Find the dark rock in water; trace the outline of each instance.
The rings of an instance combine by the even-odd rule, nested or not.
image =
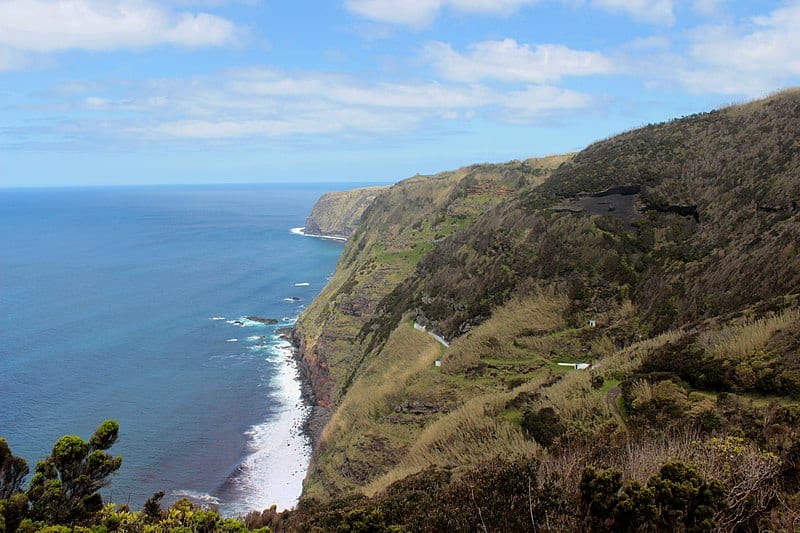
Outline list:
[[[291,341],[292,328],[284,327],[276,329],[276,333],[278,337],[284,340]]]
[[[269,325],[276,324],[278,323],[278,320],[271,318],[265,318],[254,316],[245,316],[246,319],[251,321]]]

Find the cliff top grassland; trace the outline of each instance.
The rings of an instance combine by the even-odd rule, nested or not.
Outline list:
[[[537,462],[534,483],[542,491],[550,482],[565,507],[551,508],[570,529],[616,527],[623,522],[613,509],[587,511],[580,502],[589,495],[587,467],[619,470],[619,492],[634,481],[644,485],[671,459],[690,466],[705,480],[719,480],[725,507],[714,510],[705,526],[744,530],[797,517],[797,476],[800,422],[800,258],[800,90],[789,90],[766,99],[648,126],[594,144],[578,154],[497,165],[477,165],[433,176],[414,176],[377,195],[347,245],[331,283],[302,316],[296,331],[319,406],[315,453],[303,501],[333,501],[351,511],[370,509],[387,518],[412,495],[412,480],[435,470],[455,482],[476,474],[497,457],[520,457]],[[737,464],[760,464],[752,473],[716,462],[727,447],[736,448]],[[416,321],[451,341],[448,349],[412,325]],[[359,493],[373,498],[345,505],[336,499]],[[747,495],[733,493],[737,483],[750,483]],[[565,363],[591,363],[591,369],[576,370]],[[436,485],[444,498],[451,481]],[[765,472],[783,480],[766,482]]]

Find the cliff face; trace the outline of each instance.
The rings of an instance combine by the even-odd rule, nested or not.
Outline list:
[[[304,230],[308,234],[346,238],[357,228],[364,210],[371,204],[375,197],[388,187],[377,186],[344,191],[331,192],[323,195],[314,206],[306,222]]]
[[[329,498],[358,492],[373,494],[429,466],[468,469],[500,453],[557,461],[552,442],[595,444],[574,454],[614,462],[611,434],[657,431],[715,421],[702,437],[764,433],[745,421],[765,419],[758,406],[732,407],[731,394],[763,394],[778,405],[800,398],[800,317],[797,294],[800,283],[800,91],[790,91],[764,100],[643,128],[595,144],[576,155],[490,165],[477,165],[433,176],[416,176],[383,191],[370,204],[348,241],[332,280],[298,320],[295,335],[315,396],[315,455],[305,484],[305,497]],[[800,437],[800,416],[780,429],[788,443]],[[784,445],[764,438],[761,449],[780,455]],[[452,341],[447,349],[414,322]],[[564,363],[593,362],[592,371],[576,371]]]
[[[560,156],[498,165],[476,165],[431,176],[415,176],[382,191],[365,211],[358,229],[351,235],[332,279],[299,319],[294,331],[295,342],[300,348],[300,364],[304,374],[311,379],[314,408],[309,426],[318,458],[326,445],[322,442],[334,442],[322,430],[338,404],[368,363],[371,338],[361,333],[365,325],[375,314],[377,305],[401,282],[413,274],[416,263],[434,248],[435,243],[465,227],[479,216],[508,199],[512,193],[542,182],[551,171],[569,157]],[[318,460],[312,465],[311,484],[321,484],[308,490],[318,496],[341,493],[340,480],[329,480],[328,476],[317,472]]]

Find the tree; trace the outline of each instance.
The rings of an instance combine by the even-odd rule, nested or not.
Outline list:
[[[102,499],[98,491],[110,482],[109,477],[120,468],[123,459],[104,452],[118,440],[119,425],[116,421],[108,420],[100,425],[87,443],[77,436],[68,435],[59,439],[54,446],[51,455],[38,463],[27,494],[30,502],[32,517],[50,523],[64,524],[71,523],[86,517],[102,508]]]
[[[558,415],[552,407],[545,407],[537,411],[526,411],[523,415],[523,419],[521,425],[524,431],[541,445],[548,448],[553,442],[557,438],[566,432],[566,427],[562,424]]]
[[[660,507],[661,521],[665,528],[676,531],[681,525],[689,531],[710,531],[715,527],[714,515],[725,508],[724,487],[718,480],[706,481],[692,465],[672,461],[664,464],[657,475],[652,476],[648,482],[648,486],[654,488],[656,500]]]
[[[18,525],[25,517],[27,511],[28,503],[21,487],[25,477],[29,471],[26,461],[20,457],[15,457],[5,439],[0,438],[0,531],[15,531]]]
[[[587,525],[594,531],[638,531],[644,529],[663,531],[688,531],[692,532],[711,531],[715,527],[714,516],[725,508],[724,488],[718,480],[706,481],[693,466],[678,462],[666,462],[658,472],[649,478],[646,487],[634,481],[623,488],[623,471],[611,468],[603,470],[587,467],[584,471],[580,486],[582,500],[585,507]]]
[[[13,494],[21,491],[21,486],[25,477],[29,473],[29,468],[26,462],[23,458],[13,456],[9,446],[4,438],[0,437],[0,500],[6,500]]]

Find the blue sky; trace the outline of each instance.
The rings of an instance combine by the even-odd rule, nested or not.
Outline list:
[[[591,142],[628,129],[766,95],[800,82],[800,0],[763,1],[701,0],[0,0],[0,186],[35,186],[296,181],[387,182],[484,161],[494,162],[579,150]]]

